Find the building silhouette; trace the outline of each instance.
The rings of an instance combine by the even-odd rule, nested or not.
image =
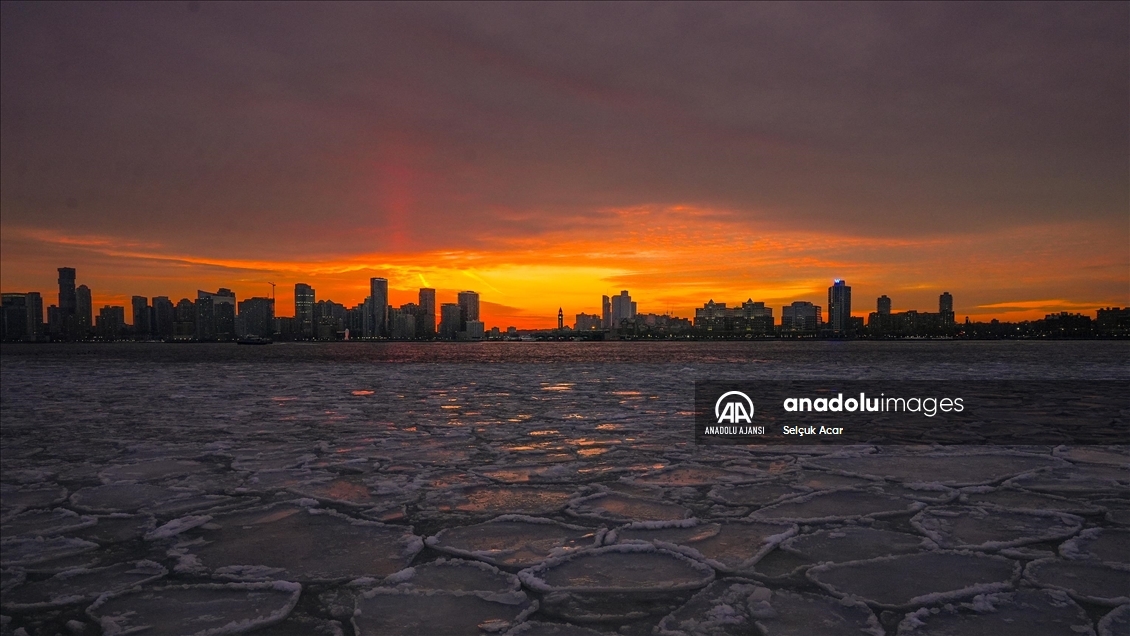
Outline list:
[[[167,296],[157,296],[152,299],[152,317],[151,332],[154,339],[167,340],[174,337],[175,322],[176,318],[174,305]]]
[[[636,316],[637,310],[636,303],[632,301],[630,294],[627,290],[622,290],[619,295],[612,297],[611,302],[611,328],[615,328],[621,326],[624,322],[632,319]]]
[[[851,327],[851,288],[844,280],[836,279],[828,290],[829,326],[834,335],[848,334]]]
[[[952,327],[955,323],[955,317],[953,307],[953,297],[948,291],[942,293],[939,297],[939,313],[941,322],[944,327]]]
[[[440,338],[446,340],[455,340],[458,334],[461,330],[460,326],[462,314],[461,306],[457,303],[445,303],[441,305],[440,312],[441,317],[439,329]]]
[[[100,310],[96,322],[96,331],[99,337],[105,340],[116,340],[122,337],[125,333],[125,308],[121,306],[103,306]]]
[[[94,322],[92,296],[90,288],[85,285],[79,285],[76,289],[76,329],[79,339],[84,339],[88,338],[92,335],[94,328]]]
[[[798,301],[782,308],[782,314],[781,331],[786,332],[817,332],[823,324],[822,317],[822,308],[807,301]]]
[[[372,277],[370,281],[370,336],[378,338],[388,338],[390,335],[388,321],[389,300],[388,295],[388,279],[380,277]]]
[[[463,332],[467,331],[467,321],[479,321],[480,317],[479,312],[479,294],[474,291],[463,291],[458,293],[457,298],[457,303],[460,308],[460,322],[459,331]]]
[[[148,338],[150,331],[150,309],[148,299],[143,296],[132,296],[131,301],[133,328],[135,337],[142,339]]]
[[[316,292],[311,286],[305,283],[296,283],[294,289],[294,312],[297,334],[300,338],[314,338],[314,307],[316,300]]]
[[[432,288],[421,288],[419,291],[419,309],[417,325],[417,337],[426,338],[433,338],[436,334],[436,290]]]
[[[271,338],[275,332],[274,299],[265,297],[254,297],[238,302],[239,329],[237,331],[237,336],[253,336],[263,338]]]

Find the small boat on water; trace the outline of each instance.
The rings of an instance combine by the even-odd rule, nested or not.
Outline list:
[[[266,345],[273,344],[273,340],[269,338],[265,338],[260,336],[244,336],[236,340],[237,344],[242,345]]]

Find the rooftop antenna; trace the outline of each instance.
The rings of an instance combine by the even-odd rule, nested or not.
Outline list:
[[[272,303],[274,303],[275,299],[275,289],[276,285],[272,282],[268,282],[268,284],[272,287],[272,291],[271,296]]]

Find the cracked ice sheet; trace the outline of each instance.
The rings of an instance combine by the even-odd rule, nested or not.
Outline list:
[[[768,521],[785,521],[803,523],[813,523],[832,522],[866,518],[877,518],[902,515],[922,509],[926,504],[875,489],[862,490],[848,489],[846,490],[819,491],[758,509],[750,515],[750,518]]]
[[[535,515],[552,514],[560,511],[576,494],[576,489],[572,487],[493,486],[492,485],[428,492],[422,505],[430,513],[460,513],[470,515],[481,515],[520,514]]]
[[[1106,564],[1089,561],[1074,561],[1050,558],[1030,562],[1024,569],[1024,578],[1037,586],[1065,591],[1073,598],[1079,601],[1107,606],[1113,606],[1130,602],[1130,566],[1118,564]]]
[[[872,611],[864,604],[857,601],[846,601],[819,595],[778,590],[774,591],[758,583],[736,579],[713,582],[679,609],[663,618],[656,629],[657,636],[744,636],[755,633],[767,636],[810,634],[824,636],[883,636],[884,632]]]
[[[1051,512],[992,509],[969,506],[944,506],[924,510],[911,519],[911,525],[944,548],[995,550],[1048,541],[1061,540],[1074,535],[1082,528],[1083,519],[1063,513]]]
[[[468,592],[404,590],[379,588],[363,593],[356,601],[356,608],[352,621],[357,636],[415,636],[425,634],[442,634],[448,636],[480,636],[484,633],[501,633],[523,620],[537,609],[538,604],[529,600],[523,592],[485,595]]]
[[[39,610],[49,609],[90,602],[102,595],[123,591],[138,585],[149,583],[164,577],[168,572],[165,568],[152,561],[140,561],[136,563],[122,563],[100,568],[81,568],[65,571],[44,580],[26,584],[5,592],[2,604],[5,611],[24,613]]]
[[[1094,634],[1088,614],[1061,591],[1023,589],[1013,592],[979,595],[970,602],[942,608],[924,608],[908,615],[899,625],[897,635],[905,636],[1050,636]]]
[[[673,551],[658,548],[650,544],[628,543],[578,552],[562,557],[552,558],[541,564],[521,571],[518,576],[529,587],[543,593],[564,591],[591,594],[633,592],[669,592],[702,588],[714,579],[715,573],[709,566]]]
[[[1059,549],[1060,555],[1067,559],[1078,560],[1092,560],[1110,563],[1119,563],[1130,566],[1130,529],[1114,528],[1090,528],[1082,532],[1076,537],[1064,542]]]
[[[693,519],[682,522],[646,522],[630,524],[609,534],[608,538],[621,543],[645,542],[686,554],[726,573],[747,571],[780,543],[797,532],[797,526],[792,524],[775,524],[754,522],[728,521],[717,523],[701,523]]]
[[[633,497],[612,493],[599,493],[570,502],[566,512],[572,516],[610,522],[657,521],[685,519],[691,516],[691,510],[683,506],[656,500]]]
[[[841,528],[825,529],[793,537],[783,542],[780,546],[782,550],[800,557],[813,564],[825,562],[838,563],[902,554],[909,554],[936,549],[937,545],[923,536],[888,530],[859,526],[846,526]]]
[[[297,604],[301,591],[301,585],[291,582],[273,581],[271,582],[187,585],[161,587],[129,592],[118,596],[104,595],[87,609],[87,614],[100,624],[106,636],[138,632],[154,636],[215,636],[246,633],[284,620]]]
[[[548,519],[516,515],[504,515],[493,520],[475,525],[446,528],[426,539],[426,544],[433,549],[450,554],[481,560],[494,565],[511,569],[520,569],[539,564],[549,558],[594,546],[604,534],[582,526],[562,523]]]
[[[503,572],[497,568],[482,562],[459,559],[441,559],[402,570],[387,577],[381,581],[381,586],[423,590],[472,591],[504,594],[519,591],[521,583],[517,576]]]
[[[909,483],[935,483],[951,487],[980,485],[992,483],[1030,471],[1067,466],[1065,461],[1052,457],[1016,452],[998,451],[994,453],[976,454],[913,454],[897,455],[890,452],[886,453],[851,457],[824,457],[805,461],[806,465],[849,475],[884,478]]]
[[[355,519],[330,510],[309,509],[291,504],[274,506],[216,516],[211,523],[191,531],[198,541],[187,540],[173,550],[181,560],[177,572],[211,572],[215,575],[236,579],[287,578],[304,582],[338,582],[364,577],[384,577],[405,567],[423,547],[421,539],[411,533],[411,528]]]
[[[1119,607],[1111,611],[1100,620],[1098,626],[1098,636],[1123,636],[1130,632],[1130,603]]]
[[[806,576],[810,580],[831,593],[841,597],[856,596],[873,606],[888,609],[908,609],[925,605],[971,597],[978,594],[1009,589],[1020,574],[1020,565],[1016,562],[1002,557],[963,552],[938,551],[917,554],[881,557],[844,563],[819,565],[808,570]]]

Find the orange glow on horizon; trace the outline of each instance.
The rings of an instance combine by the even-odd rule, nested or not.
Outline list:
[[[400,236],[401,251],[298,260],[281,259],[267,247],[248,244],[247,258],[219,258],[120,237],[71,235],[34,228],[8,227],[3,234],[2,284],[5,291],[41,291],[45,305],[55,303],[55,267],[76,266],[79,283],[91,287],[96,310],[105,304],[129,306],[132,295],[194,298],[197,289],[233,288],[239,299],[270,294],[269,280],[277,284],[277,315],[292,316],[294,282],[312,284],[318,299],[330,299],[350,307],[365,300],[370,276],[387,277],[393,306],[416,301],[420,286],[436,288],[438,304],[454,301],[458,290],[478,290],[487,327],[549,328],[556,325],[557,309],[563,307],[568,325],[577,313],[600,314],[600,297],[628,289],[642,312],[693,318],[694,309],[710,299],[731,304],[751,298],[773,307],[778,321],[782,305],[803,299],[825,307],[832,278],[844,278],[853,288],[853,313],[861,317],[874,310],[876,296],[888,294],[897,308],[937,311],[937,296],[945,290],[954,294],[958,320],[1025,320],[1060,311],[1091,313],[1101,306],[1130,304],[1125,296],[1109,290],[1124,289],[1127,268],[1125,243],[1096,226],[1062,224],[1030,227],[1004,233],[910,239],[839,236],[814,232],[761,230],[732,213],[684,206],[658,208],[644,207],[608,210],[592,228],[563,230],[516,238],[479,237],[480,248],[416,250]]]

